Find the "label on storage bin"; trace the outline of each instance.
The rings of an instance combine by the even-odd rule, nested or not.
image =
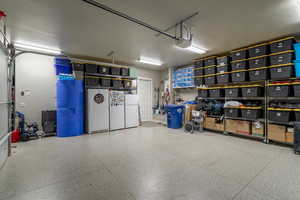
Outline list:
[[[237,73],[236,76],[239,77],[241,76],[240,73]]]
[[[234,55],[239,56],[242,54],[239,52],[238,52]]]
[[[247,110],[247,115],[250,115],[251,113],[251,111],[249,110]]]
[[[233,113],[233,110],[230,109],[229,112],[232,113]]]
[[[251,89],[247,89],[247,94],[251,93]]]
[[[260,62],[260,60],[258,59],[256,60],[255,61],[255,65],[258,65]]]
[[[284,61],[284,56],[279,56],[278,59],[279,64],[280,63]]]
[[[178,109],[177,110],[178,113],[182,113],[182,109],[180,108]]]
[[[279,42],[277,45],[278,48],[283,48],[283,42]]]
[[[256,76],[260,74],[259,71],[255,71],[255,74]]]
[[[281,67],[280,69],[279,67],[277,70],[278,73],[281,73],[282,71]]]
[[[229,94],[232,94],[234,92],[231,90],[230,89]]]
[[[281,117],[281,113],[279,112],[277,112],[276,115],[277,117]]]
[[[260,48],[256,48],[255,51],[256,55],[258,53],[260,53]]]
[[[279,87],[278,85],[275,90],[278,91],[282,90],[281,89],[280,85]]]

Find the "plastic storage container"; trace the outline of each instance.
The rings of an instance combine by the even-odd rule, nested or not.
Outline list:
[[[216,65],[216,57],[210,57],[212,58],[208,58],[204,60],[204,66],[211,66]]]
[[[224,65],[226,66],[217,66],[216,69],[217,73],[222,73],[231,71],[230,70],[230,69],[229,65]]]
[[[238,87],[234,88],[225,88],[225,96],[227,97],[231,97],[235,98],[236,97],[240,97],[240,88],[236,88]]]
[[[226,83],[230,83],[231,79],[230,81],[230,74],[221,74],[223,75],[219,75],[215,76],[217,77],[217,83],[219,84]]]
[[[290,85],[269,85],[268,90],[268,95],[271,97],[286,97],[290,96],[291,91],[290,89]]]
[[[96,78],[87,78],[85,79],[85,83],[86,87],[99,87],[99,79],[95,77]]]
[[[290,78],[294,76],[294,66],[292,65],[288,66],[286,66],[270,68],[270,74],[272,80],[277,79]]]
[[[300,60],[300,43],[296,43],[293,45],[294,47],[295,52],[296,60]]]
[[[251,87],[252,86],[248,87],[243,87],[242,90],[242,96],[245,97],[261,97],[263,94],[263,88],[261,87],[256,87],[258,86]]]
[[[204,75],[203,70],[202,68],[196,68],[198,69],[194,69],[194,76],[200,76]]]
[[[114,88],[118,88],[116,89],[120,88],[123,88],[124,87],[123,82],[122,80],[112,80],[112,87]]]
[[[209,97],[212,98],[217,98],[224,97],[224,90],[219,88],[215,88],[217,89],[209,89]]]
[[[240,60],[245,59],[247,59],[247,49],[241,49],[237,50],[231,51],[231,57],[232,61]]]
[[[117,67],[111,67],[111,69],[110,74],[113,75],[117,75],[117,76],[121,75],[121,68]]]
[[[212,85],[216,84],[216,77],[214,76],[208,76],[210,77],[205,77],[204,80],[205,84],[208,85]]]
[[[215,74],[216,72],[216,67],[214,66],[212,67],[204,68],[204,74],[207,75]]]
[[[128,89],[132,88],[132,81],[130,80],[124,80],[124,87]]]
[[[262,114],[262,110],[260,108],[256,109],[250,108],[252,109],[241,109],[241,113],[243,118],[247,119],[254,120],[261,118]]]
[[[131,69],[127,68],[121,68],[121,75],[124,76],[129,76],[130,72],[128,71]]]
[[[271,65],[277,65],[293,63],[294,57],[294,52],[289,51],[287,52],[283,52],[272,54],[270,56],[270,61]]]
[[[294,109],[295,119],[295,121],[300,122],[300,109]]]
[[[86,64],[85,67],[86,72],[89,73],[97,73],[98,71],[98,65],[94,64]]]
[[[300,81],[299,84],[293,84],[293,92],[295,97],[300,97]]]
[[[106,74],[104,75],[109,74],[110,70],[110,67],[108,66],[99,66],[98,69],[98,73],[102,74]]]
[[[194,83],[196,87],[199,86],[203,85],[204,83],[203,78],[196,77],[195,79],[194,77]]]
[[[217,57],[217,66],[223,66],[231,64],[230,63],[230,57],[228,56],[224,56],[220,57]]]
[[[202,97],[203,98],[207,98],[209,94],[208,91],[208,89],[199,89],[198,92],[198,96]]]
[[[289,38],[285,38],[270,42],[270,49],[271,53],[275,53],[284,51],[291,50],[293,49],[293,45],[295,41],[295,38],[293,37],[287,37]]]
[[[269,57],[265,56],[263,57],[256,58],[252,59],[251,57],[248,61],[249,63],[249,68],[258,68],[265,67],[269,65]]]
[[[266,43],[262,43],[264,44],[259,44],[251,47],[250,46],[248,50],[249,54],[250,59],[251,58],[261,56],[267,55],[269,53],[268,48],[269,50],[269,45]]]
[[[237,118],[240,117],[240,108],[225,108],[225,117]]]
[[[100,78],[100,82],[99,80],[100,84],[100,86],[103,87],[111,87],[111,79],[105,78]]]
[[[247,61],[237,61],[239,62],[234,61],[231,63],[231,67],[232,71],[234,71],[246,69],[248,68],[248,64]]]
[[[300,77],[300,60],[295,60],[294,63],[295,69],[295,73],[296,77]],[[299,53],[300,55],[300,52]]]
[[[165,106],[167,113],[167,124],[168,128],[170,128],[177,129],[182,127],[183,116],[184,110],[184,106],[176,105],[175,105],[170,104]]]
[[[249,71],[249,77],[250,81],[258,81],[267,80],[269,77],[268,69],[262,69],[260,70],[253,70]]]
[[[196,68],[203,67],[204,63],[203,64],[203,60],[198,60],[200,61],[195,61],[194,64],[194,68]]]
[[[80,71],[84,72],[85,71],[85,67],[84,64],[76,63],[72,63],[73,69],[75,71]]]
[[[284,110],[271,110],[267,111],[269,112],[269,119],[270,121],[279,122],[290,122],[291,120],[291,116],[292,112],[287,110],[286,111]]]
[[[248,80],[247,73],[248,72],[236,72],[231,74],[232,82],[243,82]]]

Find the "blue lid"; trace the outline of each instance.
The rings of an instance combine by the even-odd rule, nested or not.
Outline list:
[[[184,105],[178,105],[172,104],[168,104],[164,106],[167,108],[184,108]]]

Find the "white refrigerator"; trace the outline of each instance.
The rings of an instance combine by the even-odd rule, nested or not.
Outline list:
[[[108,90],[100,89],[88,89],[87,92],[87,125],[88,133],[100,132],[109,130],[109,95]]]
[[[125,127],[128,128],[135,127],[139,126],[139,121],[138,104],[138,95],[128,94],[126,94],[125,97]]]
[[[114,130],[124,129],[125,127],[125,95],[123,91],[110,91],[110,101],[109,105],[110,113],[109,119],[110,125],[110,129],[111,131]]]

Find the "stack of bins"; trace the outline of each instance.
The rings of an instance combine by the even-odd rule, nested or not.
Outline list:
[[[294,76],[294,66],[293,61],[295,57],[295,54],[293,49],[293,45],[295,42],[295,38],[293,37],[287,37],[289,38],[285,38],[278,40],[270,42],[270,71],[270,75],[272,80],[290,78]]]
[[[199,61],[195,61],[194,64],[194,70],[193,68],[194,74],[194,84],[197,88],[198,87],[204,84],[203,78],[202,76],[204,75],[203,70],[203,60],[197,60]]]
[[[268,57],[269,51],[269,47],[268,43],[264,43],[249,47],[248,51],[249,53],[249,60],[248,58],[249,66],[249,77],[250,81],[258,81],[267,80],[269,77],[269,73],[267,68],[269,65],[269,55]]]
[[[300,43],[295,43],[294,46],[295,53],[296,59],[294,62],[295,66],[295,73],[296,77],[300,77]]]
[[[72,74],[72,65],[71,60],[64,58],[56,57],[55,59],[56,75],[65,74]]]
[[[231,82],[231,78],[229,73],[226,73],[231,71],[230,61],[230,57],[228,56],[220,56],[222,57],[217,57],[217,61],[216,72],[218,74],[217,77],[217,83],[220,84],[225,84]]]
[[[216,56],[210,56],[212,57],[205,58],[204,61],[204,67],[203,67],[205,78],[204,76],[204,81],[205,85],[212,85],[216,84],[216,75],[215,77],[216,71]]]
[[[83,81],[79,80],[58,80],[57,83],[57,137],[63,137],[78,136],[84,133],[84,96]]]
[[[248,63],[247,59],[248,57],[248,53],[247,48],[242,48],[244,49],[240,49],[232,51],[231,52],[231,59],[232,59],[231,63],[231,67],[232,71],[231,76],[232,82],[243,82],[248,80],[248,73],[247,71],[248,67]]]

